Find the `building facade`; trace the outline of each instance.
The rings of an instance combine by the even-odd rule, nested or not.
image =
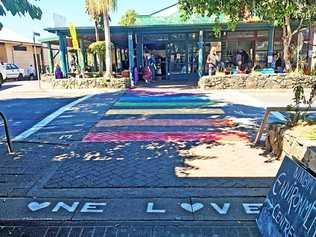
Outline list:
[[[21,36],[14,32],[5,28],[0,31],[0,62],[14,64],[23,69],[27,69],[31,65],[35,66],[35,56],[34,43],[30,40],[22,36]],[[44,70],[48,60],[47,51],[40,43],[36,43],[36,52],[37,60],[41,69]]]
[[[222,26],[221,32],[217,33],[213,32],[214,20],[212,17],[207,17],[193,16],[188,20],[184,22],[180,16],[177,4],[161,10],[149,15],[138,15],[135,25],[127,27],[117,26],[111,26],[111,40],[113,44],[113,70],[118,72],[124,69],[132,69],[136,66],[140,69],[146,66],[148,57],[152,56],[156,59],[157,71],[164,79],[180,79],[185,80],[198,77],[206,73],[206,58],[211,48],[215,48],[220,58],[221,62],[233,62],[238,50],[244,50],[249,56],[253,65],[262,68],[271,66],[274,53],[282,53],[282,38],[281,30],[276,28],[270,24],[262,22],[253,22],[248,20],[239,24],[234,31],[230,31],[227,26],[227,19],[223,16],[219,19]],[[68,51],[71,46],[70,34],[68,28],[48,28],[46,30],[57,35],[60,55],[60,62],[62,70],[66,73],[69,71],[69,56]],[[94,27],[77,27],[81,50],[77,53],[82,54],[82,58],[88,58],[86,48],[90,43],[95,41],[95,34]],[[314,51],[310,48],[310,44],[312,35],[310,31],[306,30],[303,35],[303,44],[299,58],[303,59],[307,62],[315,57]],[[89,60],[85,60],[84,63],[89,63]],[[100,32],[100,36],[104,35]]]

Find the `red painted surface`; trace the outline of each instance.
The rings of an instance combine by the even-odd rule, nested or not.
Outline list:
[[[108,132],[94,133],[90,133],[84,138],[83,142],[116,142],[139,141],[202,141],[206,142],[213,141],[237,141],[244,140],[242,141],[248,140],[247,133],[238,131],[234,132]]]
[[[97,123],[96,127],[105,127],[126,126],[201,126],[224,127],[232,127],[236,126],[235,122],[229,119],[124,119],[120,120],[103,120]]]
[[[181,92],[174,92],[163,89],[151,88],[137,88],[135,89],[129,89],[128,92],[138,96],[173,96],[180,95],[184,93],[190,95],[199,95],[199,92],[181,90]]]

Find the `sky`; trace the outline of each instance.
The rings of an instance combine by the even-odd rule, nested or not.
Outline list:
[[[56,14],[63,17],[59,17],[60,20],[66,17],[68,23],[73,22],[78,26],[88,26],[92,25],[89,16],[85,12],[84,4],[85,0],[39,0],[41,1],[28,0],[39,6],[43,12],[43,16],[41,20],[32,20],[29,16],[21,17],[17,16],[13,17],[9,12],[6,16],[0,16],[0,22],[7,28],[30,39],[32,38],[33,32],[39,32],[43,37],[50,35],[42,29],[54,26],[53,15]],[[177,0],[161,0],[157,1],[145,0],[118,0],[118,7],[116,11],[110,15],[112,20],[111,25],[117,25],[120,18],[127,9],[134,9],[139,14],[149,14],[156,11],[171,5],[177,2]]]

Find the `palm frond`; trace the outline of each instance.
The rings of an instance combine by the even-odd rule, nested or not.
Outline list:
[[[110,11],[115,11],[117,7],[117,0],[86,0],[85,2],[86,8],[86,12],[93,18],[99,17],[101,14],[102,16],[105,11],[109,12]]]

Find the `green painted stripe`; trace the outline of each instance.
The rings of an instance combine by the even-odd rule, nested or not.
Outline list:
[[[120,102],[120,101],[116,103],[115,102],[114,106],[127,107],[181,107],[211,107],[217,104],[216,102]]]
[[[217,114],[224,114],[224,111],[221,109],[208,109],[197,108],[193,109],[112,109],[106,112],[106,115],[118,115],[122,114],[127,115],[154,115],[173,114],[208,114],[212,115]]]

